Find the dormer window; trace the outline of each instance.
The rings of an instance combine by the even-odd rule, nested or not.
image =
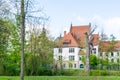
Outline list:
[[[69,45],[71,41],[69,40],[67,40],[63,42],[63,44],[64,46],[68,46]]]

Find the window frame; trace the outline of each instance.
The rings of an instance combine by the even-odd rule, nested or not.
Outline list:
[[[59,55],[58,58],[58,60],[62,60],[62,55]]]
[[[69,53],[74,53],[75,51],[75,49],[73,48],[69,48]]]
[[[71,55],[69,57],[69,61],[74,61],[75,60],[75,56]]]
[[[62,53],[62,48],[59,48],[58,51],[58,53]]]
[[[81,68],[84,68],[84,64],[81,64],[78,66]],[[82,67],[80,66],[82,65]]]

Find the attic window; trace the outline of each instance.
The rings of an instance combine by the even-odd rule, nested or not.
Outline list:
[[[70,44],[70,41],[67,41],[63,42],[63,45],[66,46]]]
[[[69,44],[69,42],[63,42],[63,45]]]

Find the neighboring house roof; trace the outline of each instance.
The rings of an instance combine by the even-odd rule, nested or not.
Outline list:
[[[93,34],[93,41],[92,42],[94,46],[98,44],[99,38],[99,34]]]
[[[103,52],[110,51],[119,51],[120,49],[120,41],[113,41],[115,42],[109,41],[101,41],[99,45],[99,50]]]
[[[117,51],[120,51],[120,41],[116,41],[115,43],[115,47],[113,48]]]

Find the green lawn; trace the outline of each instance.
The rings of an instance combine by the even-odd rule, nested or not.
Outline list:
[[[120,77],[118,76],[25,76],[25,80],[120,80]],[[0,76],[0,80],[19,80],[21,79],[17,76],[18,77],[14,76]]]

